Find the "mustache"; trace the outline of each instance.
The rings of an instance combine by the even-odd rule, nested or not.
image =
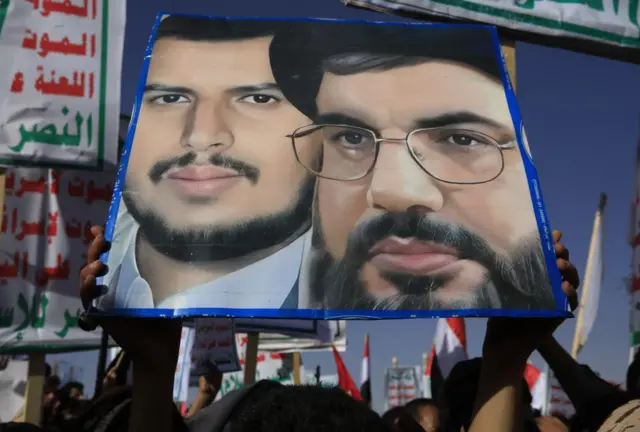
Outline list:
[[[258,183],[260,175],[260,170],[256,167],[245,162],[222,154],[216,154],[209,157],[208,163],[221,168],[233,170],[244,176],[254,185]],[[148,172],[148,176],[154,184],[158,183],[166,172],[175,167],[182,168],[194,163],[198,155],[194,152],[190,152],[180,156],[160,161],[154,164]]]
[[[370,257],[370,250],[378,243],[389,237],[411,238],[443,245],[456,250],[460,259],[470,259],[476,261],[485,266],[492,266],[496,254],[484,239],[459,224],[432,219],[428,214],[410,211],[408,212],[388,212],[362,223],[351,232],[347,240],[347,247],[344,257],[350,260],[355,260],[355,267],[361,267]]]

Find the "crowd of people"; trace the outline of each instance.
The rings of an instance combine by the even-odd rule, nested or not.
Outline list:
[[[61,387],[59,379],[49,373],[44,394],[42,426],[29,425],[18,421],[2,425],[0,431],[112,431],[269,432],[273,431],[310,432],[426,432],[600,431],[640,431],[640,357],[635,358],[628,371],[626,389],[621,389],[602,379],[587,366],[577,363],[552,336],[563,320],[540,318],[489,318],[481,357],[458,363],[447,377],[441,390],[432,399],[418,399],[380,415],[366,405],[339,389],[319,386],[285,386],[275,382],[263,380],[230,393],[215,401],[223,376],[213,367],[209,374],[200,378],[199,392],[186,413],[181,413],[172,401],[173,377],[177,361],[181,327],[180,320],[107,317],[85,312],[80,319],[83,330],[92,330],[101,325],[124,350],[107,368],[101,391],[90,400],[84,399],[82,385],[70,382]],[[543,356],[574,406],[577,413],[570,419],[542,415],[531,410],[531,396],[523,376],[527,360],[535,349]],[[80,294],[87,312],[92,312],[92,301],[99,289],[95,279],[107,270],[98,257],[109,248],[101,227],[93,227],[95,238],[89,250],[87,266],[81,271]],[[562,287],[572,306],[576,305],[579,280],[559,232],[554,232],[555,251],[563,279]],[[133,378],[129,386],[128,376],[131,371]]]

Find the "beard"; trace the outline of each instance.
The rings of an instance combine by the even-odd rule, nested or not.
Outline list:
[[[124,185],[122,198],[128,210],[139,225],[139,232],[155,250],[176,261],[191,263],[204,263],[238,258],[278,245],[282,245],[293,240],[311,227],[311,212],[315,179],[312,175],[307,175],[290,206],[278,212],[259,216],[227,225],[213,225],[182,228],[178,229],[171,227],[165,218],[137,200],[138,194],[127,181]],[[211,164],[225,168],[232,168],[241,173],[254,185],[259,184],[260,170],[244,162],[222,155],[214,155],[208,160]],[[147,174],[153,183],[158,183],[164,173],[173,167],[185,167],[196,159],[195,153],[189,153],[180,157],[156,163]],[[216,205],[214,200],[210,205]]]
[[[459,224],[431,219],[428,215],[415,212],[389,212],[361,224],[348,235],[346,250],[342,259],[336,260],[329,253],[324,243],[319,220],[314,221],[312,244],[315,254],[311,262],[311,290],[312,300],[319,307],[330,309],[398,310],[486,309],[497,308],[526,310],[531,309],[555,309],[556,305],[548,275],[546,263],[537,232],[532,233],[521,240],[508,257],[497,253],[484,239]],[[458,259],[474,261],[488,271],[483,280],[472,287],[464,287],[467,294],[458,298],[442,300],[441,292],[447,284],[454,283],[456,274],[420,275],[389,271],[380,272],[380,277],[397,289],[398,293],[384,298],[372,296],[360,278],[361,271],[370,259],[370,251],[373,246],[391,236],[416,239],[443,245],[456,250]]]

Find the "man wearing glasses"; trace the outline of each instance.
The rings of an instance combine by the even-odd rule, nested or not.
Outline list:
[[[275,38],[270,50],[273,73],[285,96],[314,122],[291,133],[292,143],[297,155],[308,137],[322,141],[322,164],[310,167],[300,156],[299,162],[317,177],[313,233],[314,258],[310,261],[311,291],[316,307],[344,309],[474,309],[478,308],[551,309],[556,307],[551,288],[521,154],[507,102],[491,32],[476,28],[390,26],[318,22],[290,28],[291,34]]]

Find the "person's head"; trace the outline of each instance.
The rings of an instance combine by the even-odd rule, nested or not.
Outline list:
[[[338,388],[329,388],[317,386],[280,386],[245,400],[233,413],[230,419],[231,426],[228,432],[278,432],[282,431],[299,432],[321,432],[325,431],[340,432],[389,432],[388,427],[378,414],[373,411],[361,402],[357,401]]]
[[[626,378],[626,391],[631,394],[635,396],[640,396],[640,357],[637,353],[634,357],[634,359],[628,368]]]
[[[476,358],[458,362],[452,369],[445,381],[439,404],[441,408],[440,419],[443,426],[442,430],[449,432],[460,432],[462,428],[468,432],[472,419],[476,394],[477,394],[482,365],[482,358]],[[525,430],[535,430],[535,423],[531,406],[532,397],[524,377],[521,383],[521,391],[522,397],[521,401],[522,417],[525,422]]]
[[[541,416],[536,418],[536,423],[540,432],[568,432],[569,428],[568,423],[564,420],[558,417],[554,416]]]
[[[129,211],[139,223],[141,235],[157,250],[175,260],[189,262],[205,262],[235,258],[290,241],[309,228],[314,179],[296,160],[288,133],[310,121],[284,98],[272,75],[269,59],[269,46],[275,33],[283,24],[274,21],[211,19],[172,15],[163,19],[157,30],[130,155],[123,156],[128,163],[123,199]],[[310,165],[314,157],[309,138],[299,156]]]
[[[392,432],[424,432],[421,425],[418,422],[403,406],[399,406],[390,409],[382,415],[382,419],[390,430]]]
[[[294,133],[294,140],[312,137],[322,142],[321,165],[306,167],[318,177],[314,215],[314,247],[323,252],[313,264],[318,296],[330,307],[347,308],[425,309],[498,307],[515,308],[555,308],[521,152],[505,94],[493,34],[488,28],[468,27],[375,25],[317,22],[294,28],[303,36],[278,35],[270,48],[273,73],[287,98],[313,120],[313,124]]]
[[[405,405],[406,411],[418,422],[425,432],[438,432],[440,429],[439,411],[434,401],[426,398],[419,398],[411,401]]]

